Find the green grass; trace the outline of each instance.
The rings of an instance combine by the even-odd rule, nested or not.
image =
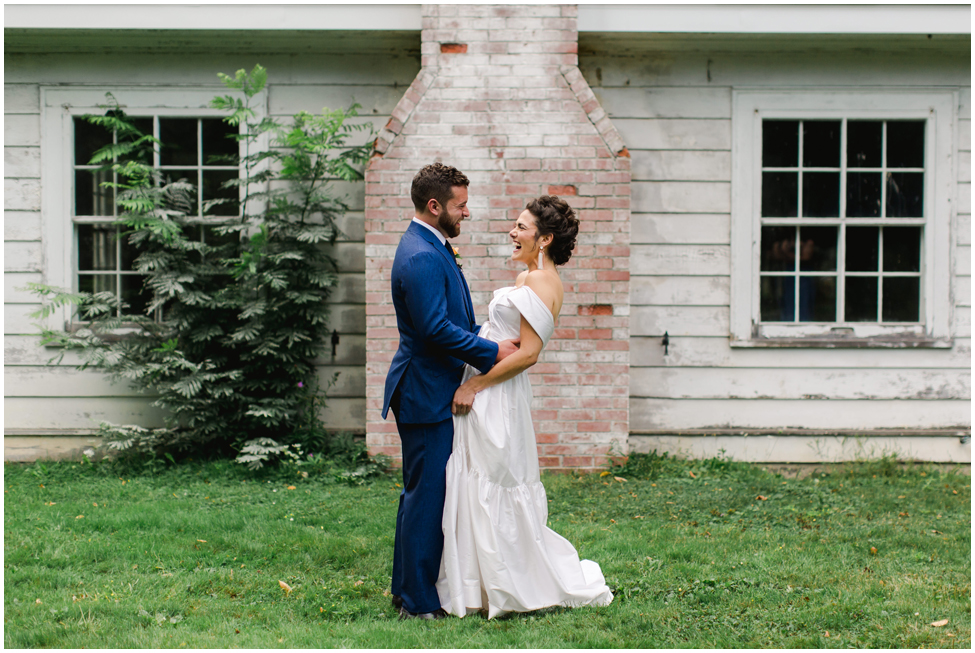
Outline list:
[[[927,467],[900,468],[887,462],[852,465],[804,480],[789,480],[756,467],[720,460],[682,462],[653,456],[637,456],[607,476],[546,475],[551,526],[575,544],[582,556],[598,561],[617,597],[608,608],[554,609],[488,621],[479,615],[436,622],[397,621],[388,596],[398,477],[390,476],[354,488],[313,473],[307,479],[289,471],[256,475],[224,463],[192,463],[140,475],[108,463],[4,465],[4,643],[5,647],[174,648],[294,648],[723,647],[840,648],[971,647],[970,477]],[[946,618],[945,627],[928,625]]]

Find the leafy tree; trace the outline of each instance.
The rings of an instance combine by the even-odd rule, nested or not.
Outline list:
[[[144,275],[153,298],[144,315],[132,315],[113,293],[72,293],[36,283],[31,287],[47,301],[36,317],[47,317],[58,305],[75,304],[82,328],[69,332],[43,329],[44,342],[81,350],[85,367],[94,366],[140,390],[158,395],[154,403],[168,412],[166,429],[102,424],[110,448],[135,453],[173,451],[229,455],[247,449],[245,460],[256,466],[288,445],[301,444],[311,450],[327,449],[327,434],[317,412],[325,403],[314,365],[329,336],[327,299],[337,280],[337,267],[327,248],[339,234],[335,221],[348,207],[330,188],[331,181],[362,179],[360,170],[371,150],[356,133],[371,127],[349,123],[358,106],[314,115],[301,111],[286,125],[272,118],[257,119],[254,103],[268,81],[265,69],[258,64],[252,71],[220,76],[230,92],[212,99],[211,106],[226,112],[225,122],[239,128],[240,156],[223,156],[219,164],[239,164],[241,175],[223,185],[239,189],[240,211],[234,218],[207,217],[231,199],[204,201],[204,217],[193,216],[196,188],[184,180],[169,180],[149,163],[159,140],[140,132],[111,96],[106,115],[88,115],[85,119],[116,133],[116,142],[97,151],[91,162],[114,171],[122,234],[140,253],[133,267]]]

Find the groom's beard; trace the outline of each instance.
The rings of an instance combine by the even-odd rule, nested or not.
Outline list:
[[[442,212],[438,218],[438,227],[446,234],[448,238],[452,238],[457,237],[460,233],[460,221],[454,222],[446,212]]]

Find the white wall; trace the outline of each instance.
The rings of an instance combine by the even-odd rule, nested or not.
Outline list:
[[[862,51],[822,48],[780,53],[710,52],[704,35],[698,43],[683,42],[669,51],[656,50],[649,35],[642,44],[630,38],[626,55],[615,53],[612,41],[585,41],[579,65],[601,103],[625,139],[633,160],[631,243],[631,433],[660,433],[707,429],[932,429],[970,426],[971,365],[970,200],[970,70],[968,53]],[[729,346],[732,98],[733,88],[883,87],[956,89],[959,93],[956,161],[957,195],[951,233],[953,314],[951,324],[954,346],[949,349],[739,349]],[[666,330],[670,336],[669,354],[665,356],[660,338]]]
[[[44,277],[44,233],[41,226],[40,86],[74,85],[167,87],[213,85],[215,94],[222,89],[216,74],[262,64],[269,70],[269,112],[284,118],[302,109],[313,112],[347,106],[354,100],[361,104],[359,121],[370,121],[380,128],[419,68],[418,56],[374,54],[272,55],[253,53],[239,55],[78,53],[49,55],[7,53],[5,59],[4,329],[5,429],[8,450],[14,442],[10,437],[38,434],[73,434],[91,432],[101,420],[148,425],[161,424],[162,415],[129,388],[111,385],[95,371],[80,373],[71,366],[79,359],[69,356],[59,365],[49,366],[46,361],[58,352],[41,348],[29,313],[39,307],[35,297],[18,289],[30,281],[62,282]],[[340,185],[352,210],[339,225],[346,235],[335,247],[341,280],[332,297],[332,325],[341,335],[334,361],[329,354],[320,362],[320,376],[324,380],[341,371],[337,385],[332,388],[326,418],[330,428],[363,431],[365,418],[364,379],[365,353],[363,184]]]

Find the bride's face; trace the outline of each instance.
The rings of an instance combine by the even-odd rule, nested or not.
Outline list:
[[[538,251],[538,244],[535,239],[537,234],[534,216],[526,209],[517,219],[514,227],[509,233],[514,245],[511,260],[523,263],[527,265],[529,261],[537,261]]]

